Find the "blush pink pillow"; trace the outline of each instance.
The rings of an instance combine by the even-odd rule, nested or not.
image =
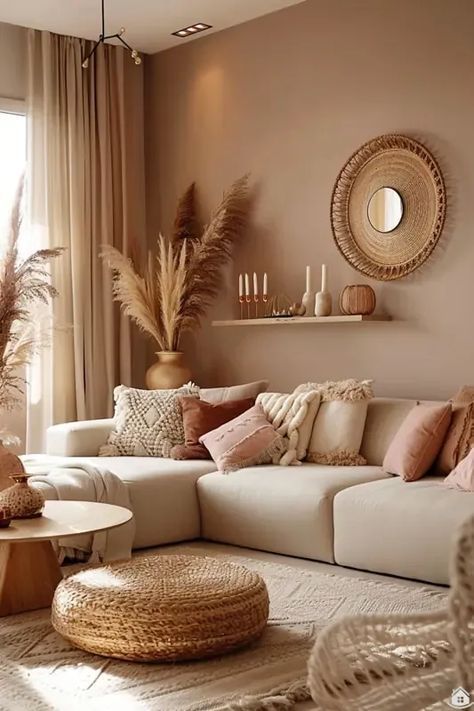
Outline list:
[[[383,463],[383,468],[385,472],[401,476],[406,481],[414,481],[422,477],[432,466],[442,446],[451,421],[452,411],[451,403],[440,405],[416,405],[408,414],[397,432],[386,453]]]
[[[200,437],[199,442],[205,446],[218,466],[219,470],[225,473],[252,465],[278,462],[286,448],[284,439],[267,420],[261,405],[255,405],[242,414],[232,420]]]
[[[445,479],[444,484],[450,488],[471,492],[474,492],[474,449],[471,449],[468,455],[457,464],[457,465]]]

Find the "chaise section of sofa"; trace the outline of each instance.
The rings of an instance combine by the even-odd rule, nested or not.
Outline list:
[[[333,497],[341,490],[361,483],[388,477],[379,466],[350,467],[334,467],[312,464],[303,464],[299,466],[264,466],[250,467],[225,475],[214,473],[199,477],[197,487],[202,520],[202,536],[210,540],[300,557],[329,562],[334,562],[333,547]]]
[[[85,461],[108,469],[118,476],[127,486],[136,524],[136,532],[133,548],[143,548],[199,538],[201,534],[200,514],[196,486],[196,481],[203,475],[217,470],[212,460],[175,461],[171,459],[152,457],[97,457],[98,448],[104,444],[113,426],[113,419],[77,422],[58,425],[49,428],[47,436],[48,459],[55,458],[59,461],[71,457],[77,461]]]

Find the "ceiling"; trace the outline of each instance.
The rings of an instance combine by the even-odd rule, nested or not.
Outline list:
[[[142,51],[152,53],[186,42],[195,41],[200,37],[298,3],[304,0],[106,0],[106,32],[111,34],[119,30],[122,26],[126,28],[125,38],[129,44]],[[100,32],[100,0],[0,0],[0,21],[94,40]],[[213,29],[201,33],[197,36],[182,39],[172,36],[170,33],[198,22],[202,22],[212,25]]]

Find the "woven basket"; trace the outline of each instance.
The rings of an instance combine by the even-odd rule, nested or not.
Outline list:
[[[362,273],[379,280],[391,280],[401,278],[417,269],[429,256],[437,244],[445,222],[446,204],[446,194],[443,176],[435,159],[423,145],[413,139],[400,135],[394,134],[381,136],[366,143],[348,160],[338,177],[333,191],[331,207],[331,219],[334,238],[338,249],[349,263]],[[401,197],[404,208],[402,219],[396,227],[388,233],[382,233],[375,229],[369,220],[368,205],[371,198],[381,187],[392,187]]]
[[[259,575],[243,567],[216,559],[174,555],[146,556],[130,561],[84,570],[63,580],[56,590],[52,608],[52,622],[56,631],[75,645],[91,653],[134,661],[176,661],[203,658],[231,651],[257,639],[263,632],[268,619],[269,601],[265,583]]]

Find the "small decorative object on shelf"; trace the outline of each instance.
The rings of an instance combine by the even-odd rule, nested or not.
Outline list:
[[[306,265],[306,288],[305,292],[302,297],[302,304],[305,308],[305,315],[310,316],[314,313],[315,307],[315,293],[312,289],[312,282],[311,267]]]
[[[332,312],[332,298],[330,293],[327,289],[327,268],[324,263],[322,266],[322,272],[321,291],[316,294],[314,313],[317,317],[323,317],[330,316]]]
[[[268,301],[265,317],[270,318],[285,318],[292,317],[291,309],[292,303],[286,294],[281,293],[271,297]]]
[[[0,528],[5,528],[9,526],[11,522],[12,518],[12,514],[11,510],[9,506],[4,504],[0,504]]]
[[[347,285],[341,293],[339,302],[341,313],[348,315],[369,315],[374,312],[376,305],[376,296],[372,287],[366,284],[359,284],[355,285]]]
[[[247,305],[247,318],[250,319],[250,305],[251,301],[250,290],[249,277],[248,273],[245,273],[245,298]]]
[[[258,288],[258,282],[257,275],[254,271],[253,276],[253,293],[254,291],[253,297],[255,305],[255,318],[258,318],[258,303],[259,299]]]
[[[11,509],[11,518],[31,518],[41,516],[44,507],[45,499],[41,491],[28,485],[28,475],[24,473],[12,475],[11,478],[15,483],[10,487],[0,493],[0,506],[5,505]]]
[[[265,271],[263,278],[263,293],[262,297],[264,314],[265,315],[268,299],[268,279],[267,274]]]
[[[294,302],[290,308],[291,315],[301,317],[305,315],[305,309],[304,305],[299,302]]]
[[[244,307],[245,299],[244,295],[243,276],[242,274],[239,274],[239,294],[240,314],[240,318],[243,319],[244,317]]]

